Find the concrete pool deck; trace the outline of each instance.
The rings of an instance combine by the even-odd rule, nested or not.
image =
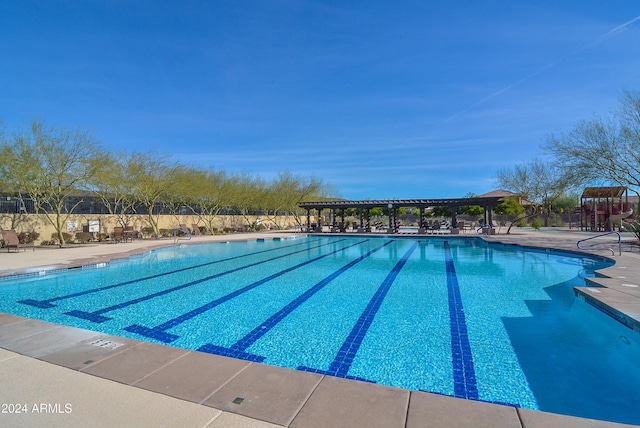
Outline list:
[[[272,427],[420,427],[424,426],[445,427],[619,427],[628,425],[578,418],[473,401],[308,373],[170,347],[0,313],[0,420],[1,426],[93,426]],[[47,270],[101,263],[173,244],[173,240],[112,244],[86,245],[72,248],[27,250],[19,253],[0,253],[0,275],[32,274]],[[632,285],[640,285],[640,254],[626,243],[622,255],[618,255],[612,256],[608,245],[591,248],[588,253],[609,256],[617,264],[600,272],[610,278],[593,278],[599,292],[585,291],[603,305],[628,317],[640,320],[640,295]],[[559,230],[534,231],[517,229],[512,234],[484,237],[489,241],[576,251],[576,241],[596,234]],[[259,233],[195,238],[180,244],[287,237],[292,233]]]

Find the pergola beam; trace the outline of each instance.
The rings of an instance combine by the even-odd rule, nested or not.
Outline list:
[[[492,218],[491,212],[496,205],[498,205],[503,197],[494,197],[456,198],[432,199],[409,199],[377,200],[347,200],[304,202],[299,204],[300,207],[307,210],[308,227],[310,227],[310,212],[313,208],[319,212],[324,209],[331,209],[333,214],[333,223],[335,228],[335,213],[337,209],[341,209],[344,223],[344,210],[350,208],[354,208],[367,211],[367,228],[369,228],[369,210],[373,208],[388,208],[390,213],[389,217],[389,229],[396,229],[396,210],[401,207],[415,207],[420,209],[420,214],[421,228],[424,220],[424,211],[427,207],[442,206],[446,206],[450,208],[452,212],[452,227],[457,227],[457,211],[459,207],[476,205],[483,207],[485,211],[484,218],[486,223],[491,224]]]

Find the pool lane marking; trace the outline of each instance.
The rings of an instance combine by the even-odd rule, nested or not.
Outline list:
[[[347,338],[342,345],[333,361],[330,365],[328,370],[322,370],[304,366],[298,366],[298,370],[311,372],[344,378],[366,380],[359,377],[351,376],[347,376],[351,366],[368,331],[388,292],[402,269],[412,254],[419,244],[419,242],[415,242],[407,251],[404,255],[396,264],[378,288],[352,329]]]
[[[348,248],[363,244],[370,239],[366,239],[355,243],[316,257],[275,273],[267,277],[254,282],[244,287],[209,302],[184,314],[169,320],[157,326],[151,328],[136,324],[125,327],[124,330],[129,332],[138,334],[161,341],[165,343],[171,343],[180,337],[165,331],[174,327],[214,308],[276,278],[302,267],[332,255],[343,251]]]
[[[454,395],[457,397],[478,400],[479,396],[475,372],[472,352],[468,336],[467,328],[463,305],[453,259],[450,247],[449,242],[445,240],[444,244],[449,306],[451,337],[451,343],[453,370],[454,386]]]
[[[355,265],[386,246],[395,241],[390,240],[348,263],[325,278],[310,288],[270,317],[234,344],[227,348],[208,343],[197,349],[199,351],[251,361],[258,362],[263,362],[266,357],[246,352],[247,349],[274,327],[293,311],[319,291],[339,276]]]
[[[74,293],[45,300],[27,299],[16,302],[44,309],[56,307],[52,302],[68,299],[107,290],[148,280],[203,267],[223,262],[273,251],[311,243],[320,241],[316,240],[288,245],[259,251],[204,263],[153,275],[123,282],[119,283]]]
[[[288,257],[294,254],[306,252],[312,249],[334,244],[335,241],[324,244],[321,244],[316,246],[278,256],[268,259],[252,263],[202,278],[167,289],[111,306],[96,311],[90,312],[75,310],[63,313],[65,314],[97,323],[101,323],[112,319],[104,316],[102,314],[127,307],[136,304],[161,296],[190,287],[194,285],[227,275],[235,272],[283,258]],[[339,242],[347,239],[341,239]]]

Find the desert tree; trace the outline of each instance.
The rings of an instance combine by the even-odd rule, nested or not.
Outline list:
[[[178,220],[178,215],[195,215],[194,202],[196,197],[199,192],[199,178],[200,170],[190,167],[181,165],[177,165],[173,174],[173,179],[165,189],[164,204],[168,211],[172,215]]]
[[[19,131],[2,145],[3,160],[2,175],[4,180],[9,182],[17,194],[27,196],[33,200],[36,213],[43,214],[47,222],[54,227],[57,240],[61,246],[65,244],[63,231],[68,218],[82,201],[82,192],[87,190],[92,177],[97,173],[98,166],[91,160],[100,155],[100,145],[89,131],[81,129],[71,130],[60,127],[49,126],[38,120],[34,120],[28,130]]]
[[[172,198],[174,205],[187,208],[187,213],[196,216],[199,222],[204,223],[207,230],[213,232],[215,229],[215,221],[221,210],[229,205],[230,200],[229,187],[226,175],[223,171],[218,171],[211,169],[181,166],[177,168],[175,182]]]
[[[506,234],[510,234],[511,228],[527,218],[536,214],[534,213],[527,213],[524,207],[520,202],[518,197],[506,197],[501,199],[499,204],[493,209],[496,214],[505,215],[511,217],[511,221],[507,230]]]
[[[146,212],[146,220],[155,236],[159,237],[158,221],[160,213],[169,194],[174,185],[174,180],[177,169],[177,165],[171,156],[156,153],[152,151],[147,152],[135,152],[129,155],[127,165],[131,180],[131,186],[130,193],[136,202],[135,210],[138,210],[142,206]]]
[[[301,225],[303,210],[300,209],[299,204],[310,199],[319,194],[322,188],[322,181],[313,177],[306,177],[286,171],[278,174],[276,178],[268,184],[265,194],[264,202],[265,212],[270,221],[280,230],[281,224],[276,219],[283,216],[285,225],[289,216],[293,216],[297,225]]]
[[[122,226],[128,225],[135,213],[135,208],[137,202],[132,193],[134,185],[135,177],[132,173],[135,169],[136,158],[126,153],[116,152],[114,153],[102,153],[92,161],[97,165],[97,172],[92,178],[90,182],[90,187],[109,213],[115,217],[118,224]]]
[[[545,226],[548,226],[553,203],[569,189],[571,181],[570,176],[565,173],[563,169],[551,162],[545,162],[539,159],[532,159],[531,161],[499,170],[497,174],[497,181],[499,186],[510,191],[531,204],[534,210],[524,218],[535,215],[543,214],[545,221]]]
[[[629,188],[637,194],[640,189],[640,92],[625,90],[621,95],[617,109],[608,118],[597,117],[577,123],[574,128],[565,133],[548,136],[544,148],[554,155],[557,165],[564,170],[572,182],[578,185],[587,185],[593,183],[612,183]]]
[[[251,217],[264,205],[263,202],[266,196],[267,188],[267,182],[260,177],[252,175],[248,173],[242,173],[231,177],[229,181],[229,185],[231,197],[229,203],[229,205],[239,212],[244,221],[244,227],[250,230],[254,230],[258,227],[258,223]]]
[[[215,231],[215,221],[222,210],[230,205],[233,190],[227,175],[224,171],[209,169],[200,172],[201,176],[198,193],[194,203],[200,220],[205,224],[207,229],[212,233]]]
[[[24,196],[19,185],[17,178],[13,175],[12,160],[13,153],[6,149],[10,146],[4,128],[0,128],[0,146],[2,149],[3,156],[0,156],[0,190],[1,188],[4,196],[15,196],[20,207],[14,212],[4,212],[0,213],[0,217],[9,223],[9,229],[16,229],[21,224],[27,221],[27,212],[25,209]]]

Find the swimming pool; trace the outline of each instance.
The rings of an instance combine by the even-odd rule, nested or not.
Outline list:
[[[434,237],[426,238],[308,236],[289,239],[172,247],[120,262],[36,277],[14,278],[0,281],[0,311],[87,329],[290,368],[473,399],[573,415],[631,423],[640,423],[636,408],[640,371],[636,364],[640,355],[638,335],[575,297],[571,287],[584,284],[584,277],[609,264],[604,260],[565,253],[489,244],[477,238]]]

